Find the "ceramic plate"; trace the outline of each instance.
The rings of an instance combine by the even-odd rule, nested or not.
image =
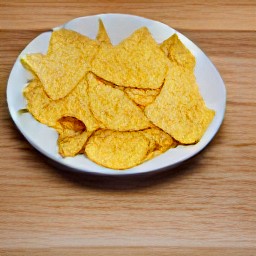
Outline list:
[[[104,24],[113,44],[117,44],[137,29],[143,26],[148,28],[157,42],[160,43],[169,37],[174,33],[177,33],[180,39],[193,54],[196,58],[196,62],[195,75],[200,88],[200,91],[208,107],[216,111],[216,115],[201,140],[197,144],[188,146],[182,146],[172,149],[153,159],[133,168],[121,171],[114,170],[102,167],[89,160],[83,154],[72,158],[62,158],[58,153],[57,142],[57,133],[52,129],[38,122],[28,113],[20,114],[19,110],[26,108],[26,102],[23,96],[22,92],[28,81],[32,78],[31,74],[24,69],[20,62],[20,58],[27,53],[46,53],[48,46],[51,32],[42,33],[28,44],[18,57],[10,74],[7,87],[7,98],[10,114],[17,127],[32,146],[61,167],[72,170],[97,174],[108,175],[121,175],[146,173],[159,171],[172,168],[192,157],[204,149],[213,138],[217,132],[222,122],[224,116],[226,100],[226,92],[224,83],[220,75],[215,67],[206,55],[191,41],[183,35],[172,28],[160,22],[136,16],[120,14],[103,14],[94,16],[80,17],[54,29],[64,28],[73,30],[94,39],[98,29],[98,19],[101,18]]]

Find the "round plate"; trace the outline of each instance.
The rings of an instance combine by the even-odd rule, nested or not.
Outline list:
[[[133,168],[121,171],[114,170],[102,167],[89,160],[83,154],[72,158],[62,158],[58,153],[57,142],[57,135],[56,131],[36,121],[29,112],[21,114],[19,110],[26,108],[26,101],[23,96],[22,92],[28,81],[32,78],[31,74],[24,69],[20,62],[20,58],[27,53],[46,53],[51,35],[51,32],[46,32],[41,34],[29,43],[25,49],[21,52],[14,65],[9,78],[7,88],[7,98],[10,114],[17,127],[33,147],[49,158],[55,163],[67,169],[90,173],[106,175],[117,175],[138,174],[151,172],[155,172],[174,167],[197,154],[211,141],[217,132],[221,124],[224,117],[226,101],[226,92],[224,83],[216,68],[203,52],[196,45],[183,35],[172,28],[162,23],[144,18],[136,16],[120,14],[103,14],[99,15],[82,17],[75,19],[55,29],[64,28],[73,30],[94,39],[96,36],[98,28],[98,21],[100,17],[104,24],[113,44],[117,44],[137,29],[143,26],[148,28],[157,42],[160,43],[169,37],[174,33],[177,33],[180,39],[193,54],[196,58],[196,62],[195,75],[202,95],[208,107],[216,111],[216,115],[201,140],[196,145],[182,146],[172,149],[153,159]]]

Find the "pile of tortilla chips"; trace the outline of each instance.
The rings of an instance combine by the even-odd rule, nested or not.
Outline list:
[[[155,41],[146,27],[140,28],[116,46],[112,45],[102,21],[100,19],[98,35],[95,40],[70,30],[62,29],[53,31],[46,56],[40,53],[26,55],[21,60],[23,66],[34,74],[34,79],[24,88],[24,95],[27,101],[27,109],[39,122],[55,129],[59,135],[58,142],[59,154],[65,157],[72,157],[78,154],[83,154],[96,163],[109,168],[120,170],[133,167],[155,157],[180,144],[194,144],[200,140],[214,116],[214,111],[207,108],[198,88],[194,72],[196,62],[194,57],[175,34],[159,45]]]

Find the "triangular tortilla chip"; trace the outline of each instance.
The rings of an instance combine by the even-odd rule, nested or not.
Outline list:
[[[113,46],[102,44],[98,53],[92,63],[92,71],[98,76],[117,85],[126,87],[156,89],[162,85],[168,68],[168,59],[152,37],[147,28],[144,27],[134,32],[131,36],[127,38],[118,45],[117,46]]]
[[[111,41],[108,35],[104,25],[101,19],[99,19],[99,26],[98,33],[96,37],[96,38],[99,42],[104,43],[110,45],[111,45]]]
[[[45,91],[50,98],[54,100],[61,99],[71,92],[90,68],[90,64],[98,49],[98,43],[73,31],[62,29],[54,32],[53,31],[47,55],[39,54],[29,54],[20,59],[23,65],[35,74],[41,81]]]
[[[191,144],[199,141],[213,118],[215,112],[207,107],[199,91],[194,74],[191,70],[186,70],[178,66],[174,65],[166,78],[165,83],[160,93],[152,104],[148,105],[145,109],[145,114],[154,124],[162,129],[178,141],[184,144]]]
[[[180,40],[177,35],[178,34],[174,34],[163,42],[160,46],[160,47],[173,64],[175,64],[186,69],[189,69],[194,70],[196,62],[195,58],[193,55]]]
[[[105,84],[94,76],[91,72],[88,75],[88,94],[90,102],[90,108],[92,112],[95,117],[103,126],[103,128],[111,129],[119,131],[131,131],[144,129],[150,127],[151,125],[141,109],[122,91],[107,84]]]

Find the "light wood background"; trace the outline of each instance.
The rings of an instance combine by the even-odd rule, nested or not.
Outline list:
[[[256,88],[256,2],[252,0],[238,1],[209,1],[177,0],[137,1],[48,1],[16,1],[0,0],[0,255],[193,255],[256,255]],[[20,51],[35,37],[42,32],[76,17],[90,15],[98,13],[129,13],[161,21],[177,29],[197,44],[210,58],[219,70],[226,84],[227,92],[227,106],[225,120],[217,136],[201,154],[176,169],[155,176],[124,179],[116,179],[85,176],[59,171],[47,163],[46,159],[32,148],[16,129],[9,115],[6,100],[6,84],[12,66]]]

